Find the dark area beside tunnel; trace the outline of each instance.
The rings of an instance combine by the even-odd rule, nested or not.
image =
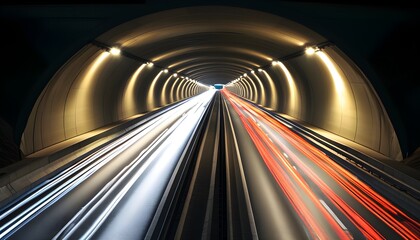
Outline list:
[[[407,152],[403,153],[406,158],[404,162],[409,165],[416,168],[420,168],[420,127],[419,123],[420,117],[420,81],[418,69],[420,49],[417,40],[413,35],[413,31],[420,28],[420,20],[412,22],[406,22],[399,25],[394,29],[389,34],[375,50],[369,60],[375,69],[386,91],[392,101],[393,111],[398,114],[403,126],[407,141]]]
[[[1,81],[3,86],[0,89],[0,100],[1,104],[0,111],[0,167],[8,165],[20,159],[21,155],[19,146],[15,143],[21,139],[15,135],[15,125],[18,120],[19,115],[26,99],[21,97],[30,95],[33,90],[35,82],[31,81],[45,69],[46,65],[41,56],[34,50],[29,42],[31,40],[24,34],[27,32],[26,25],[16,20],[4,19],[0,19],[0,26],[3,36],[8,36],[0,38],[0,46],[3,46],[2,77]]]
[[[29,4],[33,5],[34,4],[93,4],[136,4],[159,3],[178,2],[187,3],[198,2],[194,1],[178,0],[176,1],[172,0],[122,0],[118,1],[112,0],[63,0],[58,2],[50,0],[21,0],[15,1],[9,0],[5,0],[1,2],[4,5]],[[376,7],[380,6],[387,7],[397,7],[402,8],[413,7],[417,7],[416,1],[407,0],[391,1],[386,1],[366,0],[290,0],[285,2],[309,3],[322,4],[351,5],[369,6]],[[256,0],[235,0],[233,1],[228,1],[229,2],[237,3],[244,2],[252,2]],[[219,0],[213,0],[212,3],[226,3],[227,1]],[[274,2],[281,2],[279,1],[271,1]]]

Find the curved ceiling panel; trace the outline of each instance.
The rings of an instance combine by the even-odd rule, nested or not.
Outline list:
[[[229,68],[233,58],[243,62],[242,67],[244,71],[268,64],[271,60],[301,51],[307,45],[314,45],[325,41],[325,39],[301,25],[279,17],[256,11],[244,9],[225,7],[198,7],[166,11],[133,20],[111,30],[96,39],[110,46],[118,46],[134,55],[150,60],[161,66],[172,68],[176,71],[188,72],[184,67],[178,67],[177,61],[188,59],[200,61],[200,58],[205,61],[210,57],[218,58],[217,61]],[[230,75],[219,75],[218,83],[228,83]],[[207,78],[199,78],[202,83],[214,83],[214,75]],[[193,72],[199,72],[200,68]]]

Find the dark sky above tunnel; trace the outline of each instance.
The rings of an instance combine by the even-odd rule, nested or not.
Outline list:
[[[12,5],[19,4],[140,4],[157,3],[174,2],[174,0],[122,0],[118,1],[114,0],[64,0],[60,1],[46,0],[3,0],[2,4]],[[344,5],[353,5],[373,6],[375,7],[382,6],[403,7],[401,8],[410,7],[416,7],[415,1],[410,0],[388,1],[366,0],[290,0],[286,2],[312,3],[322,3]],[[201,2],[224,3],[228,2],[226,1],[214,1],[201,1]],[[227,1],[229,2],[253,2],[250,0],[240,0],[242,1]],[[178,1],[179,2],[198,2],[196,1]],[[263,1],[266,2],[280,2],[272,0],[273,1]]]

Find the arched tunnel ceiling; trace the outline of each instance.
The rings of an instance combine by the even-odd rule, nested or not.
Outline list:
[[[34,106],[22,137],[21,150],[27,155],[60,142],[137,115],[149,112],[207,90],[207,84],[222,83],[230,91],[255,103],[368,147],[391,158],[402,160],[400,146],[393,127],[375,91],[359,68],[342,52],[325,38],[304,26],[276,15],[243,8],[214,6],[189,7],[163,11],[132,20],[110,29],[85,46],[72,57],[53,76]],[[305,54],[305,48],[318,45],[317,53]],[[122,56],[112,54],[112,46],[122,49]]]
[[[398,136],[404,156],[408,156],[419,146],[418,101],[418,76],[414,57],[418,52],[416,39],[412,37],[413,30],[418,28],[420,15],[417,7],[409,8],[410,4],[398,2],[388,3],[370,3],[338,2],[334,4],[304,2],[242,1],[205,2],[199,1],[148,1],[128,5],[121,2],[115,5],[101,4],[79,4],[72,5],[57,3],[34,5],[19,4],[3,5],[0,11],[3,33],[2,46],[6,46],[4,55],[7,60],[3,65],[3,78],[0,97],[3,103],[0,108],[0,122],[1,138],[8,142],[7,162],[14,162],[23,157],[18,148],[24,139],[29,141],[33,136],[24,136],[33,120],[30,116],[35,111],[42,93],[56,75],[79,50],[105,32],[128,21],[141,17],[152,19],[151,16],[167,12],[177,11],[186,18],[195,14],[192,10],[179,8],[199,6],[231,6],[228,14],[233,14],[245,21],[251,17],[255,22],[255,16],[240,16],[239,12],[252,12],[264,16],[256,22],[271,18],[282,23],[289,22],[275,16],[280,16],[302,24],[319,33],[337,46],[352,59],[369,79],[377,93],[391,119]],[[269,44],[267,38],[263,39],[258,34],[248,35],[248,46],[257,45],[260,52],[267,56],[261,57],[251,51],[246,59],[239,58],[234,52],[245,50],[237,42],[244,42],[239,34],[231,34],[232,44],[231,61],[235,61],[235,68],[220,61],[220,53],[211,49],[224,44],[224,39],[217,37],[210,38],[198,30],[199,39],[193,41],[194,35],[190,33],[188,39],[180,35],[186,44],[177,44],[178,40],[162,45],[154,45],[150,35],[143,41],[144,53],[158,53],[160,48],[170,55],[149,56],[162,65],[174,63],[168,67],[186,71],[194,64],[202,66],[195,68],[197,72],[191,72],[191,77],[202,80],[234,78],[243,73],[244,66],[258,66],[262,58],[282,57],[285,49],[280,49],[274,40]],[[110,74],[110,78],[119,77],[121,81],[127,81],[136,70],[140,61],[121,61],[115,58],[111,61],[117,66],[105,64],[112,69],[102,75]],[[203,59],[204,43],[189,49],[189,58],[177,57],[188,49],[185,45],[198,41],[214,42],[208,47],[208,57]],[[294,77],[302,77],[296,72],[303,69],[303,61],[283,61]],[[144,81],[152,81],[157,72],[150,69],[141,74]],[[47,119],[46,128],[54,122],[40,110],[37,114],[38,120]],[[282,81],[280,76],[272,75],[276,72],[280,73],[280,68],[267,66],[268,74]],[[176,100],[177,94],[173,93],[167,97],[162,92],[162,103],[167,105],[169,100]],[[175,91],[179,88],[169,83],[162,87]],[[126,73],[111,74],[119,67],[124,67]],[[155,33],[151,27],[155,23],[145,21],[142,24]],[[268,87],[265,77],[261,73],[257,73],[263,82],[263,87]],[[252,88],[250,79],[243,83],[243,88]],[[168,24],[172,25],[179,18],[172,15]],[[279,87],[279,94],[284,94],[285,86]],[[44,110],[57,110],[47,104]],[[265,14],[247,9],[253,9],[273,14]],[[266,103],[273,104],[275,99],[267,99]],[[360,114],[367,119],[372,117],[368,114]],[[54,98],[45,98],[49,101],[58,101]],[[209,36],[214,36],[215,32],[209,32]],[[311,72],[302,74],[309,77]],[[234,10],[233,6],[243,8]],[[363,109],[365,105],[361,104],[359,109]],[[225,35],[227,31],[218,31]],[[97,53],[99,46],[94,46]],[[264,44],[265,51],[260,50]],[[252,46],[248,51],[256,49]],[[192,53],[197,53],[194,59]],[[163,84],[158,84],[158,90]],[[375,125],[366,127],[371,129]],[[169,43],[175,43],[174,47]],[[318,87],[310,85],[306,87]]]
[[[227,83],[244,73],[261,66],[269,64],[271,60],[286,56],[303,50],[305,46],[314,45],[326,41],[323,37],[301,25],[283,18],[254,10],[225,7],[193,7],[164,11],[133,20],[115,28],[98,37],[96,41],[112,46],[117,46],[133,55],[149,60],[160,66],[167,67],[171,70],[190,77],[205,84]]]

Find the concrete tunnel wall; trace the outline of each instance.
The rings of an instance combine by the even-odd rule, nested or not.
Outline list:
[[[29,118],[21,143],[21,149],[25,155],[35,152],[44,148],[112,123],[129,118],[137,114],[152,111],[166,105],[192,96],[207,90],[207,87],[203,86],[179,76],[175,77],[171,72],[165,73],[164,70],[121,55],[114,55],[94,45],[89,44],[81,50],[64,66],[55,74],[38,99]]]
[[[402,160],[402,155],[395,131],[381,102],[369,81],[351,60],[335,46],[328,46],[313,54],[294,54],[305,51],[305,47],[327,41],[323,37],[299,24],[273,15],[251,10],[226,7],[195,7],[166,11],[135,19],[110,30],[96,39],[111,46],[120,46],[136,56],[144,56],[163,65],[207,84],[226,83],[229,90],[260,105],[331,132],[381,153],[395,160]],[[164,72],[162,67],[152,66],[126,55],[112,55],[102,47],[94,44],[88,44],[71,58],[52,78],[34,105],[21,140],[21,151],[27,155],[65,140],[118,121],[126,119],[140,113],[144,113],[202,92],[208,89],[194,81]],[[271,65],[270,60],[283,56],[293,56]]]
[[[402,160],[402,155],[396,134],[386,112],[373,88],[360,70],[336,47],[327,47],[311,55],[306,54],[281,62],[276,60],[270,67],[253,71],[226,85],[227,89],[253,102],[277,112],[286,114],[292,117],[328,131],[367,147],[395,160]],[[329,61],[333,65],[329,67],[324,61]],[[335,70],[338,75],[334,75]]]

